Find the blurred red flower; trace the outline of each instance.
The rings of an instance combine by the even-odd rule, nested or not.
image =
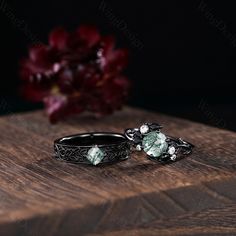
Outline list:
[[[32,101],[43,101],[45,105],[46,111],[52,123],[71,115],[80,113],[84,111],[91,111],[98,115],[104,115],[112,113],[115,109],[120,109],[125,101],[129,91],[130,83],[128,79],[121,73],[128,63],[128,52],[124,49],[115,49],[115,41],[113,36],[101,36],[97,29],[91,26],[81,26],[76,31],[69,33],[63,28],[57,28],[52,31],[49,36],[49,45],[44,45],[32,46],[29,50],[29,55],[27,59],[23,59],[20,64],[20,76],[23,82],[21,90],[23,93],[24,97]]]

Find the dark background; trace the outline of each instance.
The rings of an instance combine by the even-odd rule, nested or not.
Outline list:
[[[133,82],[133,89],[128,104],[202,122],[215,126],[236,130],[235,92],[236,86],[236,16],[233,1],[175,1],[171,0],[159,1],[111,1],[91,0],[81,1],[77,0],[63,1],[58,0],[44,1],[18,1],[0,0],[0,6],[6,5],[11,14],[7,13],[1,7],[0,12],[1,39],[0,48],[1,75],[0,86],[0,96],[8,103],[8,108],[1,107],[0,114],[27,110],[42,107],[22,100],[17,94],[19,83],[17,72],[19,59],[27,54],[27,46],[36,40],[47,42],[47,34],[53,27],[62,25],[72,30],[82,23],[96,24],[104,34],[111,33],[115,35],[120,46],[128,47],[131,51],[131,56],[130,64],[126,73]],[[23,21],[28,31],[23,30],[16,22]],[[121,23],[117,24],[114,19]]]

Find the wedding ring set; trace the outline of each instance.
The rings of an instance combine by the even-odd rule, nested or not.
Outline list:
[[[162,126],[156,123],[146,123],[137,128],[129,128],[124,131],[125,134],[101,132],[87,133],[68,136],[55,140],[54,145],[54,155],[56,159],[73,163],[84,164],[91,164],[95,166],[105,164],[109,164],[120,161],[129,159],[130,156],[133,151],[144,151],[150,160],[157,161],[164,163],[172,162],[178,160],[191,153],[194,145],[180,138],[176,138],[166,135],[161,132]]]

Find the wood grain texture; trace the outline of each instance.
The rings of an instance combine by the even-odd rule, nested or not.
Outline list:
[[[50,125],[41,111],[4,117],[0,118],[0,235],[42,235],[46,236],[61,235],[187,235],[236,235],[236,134],[231,132],[180,119],[130,108],[126,108],[112,116],[97,120],[88,115],[84,115],[56,125]],[[133,153],[131,159],[117,164],[101,167],[94,167],[64,163],[53,159],[53,140],[59,137],[82,132],[97,131],[108,131],[123,132],[124,128],[138,126],[145,121],[158,122],[164,125],[165,133],[183,138],[197,145],[192,155],[172,164],[164,165],[149,161],[143,153]]]

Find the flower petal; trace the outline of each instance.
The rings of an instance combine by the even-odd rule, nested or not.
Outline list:
[[[24,86],[20,87],[20,94],[26,99],[33,102],[39,102],[43,101],[44,98],[50,94],[50,90],[48,89],[40,89],[36,86],[34,86],[31,84],[25,84]]]
[[[128,94],[128,91],[130,87],[130,83],[128,79],[125,77],[118,77],[112,80],[108,80],[106,84],[104,85],[103,90],[103,98],[106,103],[111,104],[112,104],[113,108],[120,108]]]
[[[110,35],[109,36],[105,36],[101,38],[101,46],[103,50],[103,55],[106,56],[107,56],[107,54],[112,52],[115,46],[115,40],[114,36]]]
[[[34,65],[35,70],[38,70],[35,68],[46,70],[46,69],[50,69],[53,65],[53,64],[59,60],[58,55],[56,51],[45,46],[34,46],[29,48],[29,58],[31,62],[31,64],[35,64]]]
[[[49,42],[50,46],[55,48],[59,50],[63,50],[66,49],[68,41],[69,35],[69,34],[64,28],[60,27],[58,27],[51,32],[49,36]]]
[[[71,91],[74,91],[73,82],[74,82],[74,78],[73,71],[69,69],[66,69],[64,70],[60,73],[58,77],[59,77],[58,84],[60,88],[60,91],[63,93],[69,94],[73,92]]]
[[[107,63],[104,69],[105,71],[116,72],[116,73],[120,72],[127,66],[128,62],[128,56],[129,54],[127,49],[118,49],[110,53],[109,54],[106,59],[107,61]]]
[[[77,34],[80,40],[84,42],[89,48],[93,46],[97,43],[99,42],[100,38],[100,34],[97,29],[96,27],[87,25],[82,25],[84,26],[80,26],[77,31]]]
[[[46,112],[49,117],[51,123],[55,123],[56,122],[61,118],[63,118],[66,114],[67,101],[67,97],[62,95],[58,95],[54,96],[51,96],[44,98],[44,103],[46,107]]]

